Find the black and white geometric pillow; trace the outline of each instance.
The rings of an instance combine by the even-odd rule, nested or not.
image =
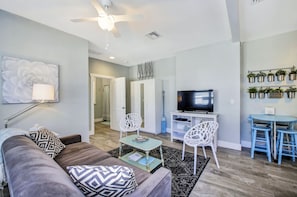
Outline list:
[[[54,133],[50,131],[45,128],[41,128],[37,131],[30,131],[29,134],[30,138],[47,154],[52,158],[54,158],[66,147]]]
[[[135,176],[133,169],[123,166],[114,165],[112,166],[95,166],[83,165],[81,166],[68,166],[67,169],[71,178],[77,187],[81,190],[84,195],[88,197],[103,196],[113,197],[118,196],[123,196],[133,192],[136,188],[137,184]]]

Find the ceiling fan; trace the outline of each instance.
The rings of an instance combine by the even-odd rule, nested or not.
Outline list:
[[[71,19],[72,22],[81,22],[92,21],[97,22],[99,26],[102,30],[111,31],[115,37],[119,37],[120,35],[119,31],[118,30],[115,25],[115,23],[120,22],[135,20],[141,19],[141,15],[113,15],[109,13],[109,11],[112,5],[112,1],[110,0],[100,0],[101,5],[99,4],[97,0],[91,0],[92,4],[95,8],[98,14],[98,17],[88,17],[76,19]]]

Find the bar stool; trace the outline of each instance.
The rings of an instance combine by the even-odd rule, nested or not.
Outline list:
[[[254,158],[254,153],[255,151],[262,152],[266,153],[269,162],[271,162],[271,156],[270,139],[271,127],[253,126],[253,123],[251,129],[252,135],[251,154],[251,158]]]
[[[282,155],[292,157],[292,161],[295,162],[295,157],[297,157],[297,130],[294,130],[293,128],[291,129],[277,129],[278,137],[277,141],[278,159],[278,165],[280,165],[282,161]],[[287,137],[285,139],[284,136],[286,133]]]

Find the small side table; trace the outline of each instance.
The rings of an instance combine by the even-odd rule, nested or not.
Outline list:
[[[119,154],[119,159],[120,159],[130,164],[147,171],[149,172],[154,169],[159,165],[162,164],[162,166],[164,166],[164,162],[162,150],[162,141],[160,140],[155,139],[151,138],[148,138],[148,140],[143,142],[139,142],[135,139],[139,136],[135,135],[131,135],[122,138],[118,141],[120,141]],[[141,150],[145,152],[145,154],[142,153],[138,153],[141,154],[143,158],[144,157],[146,158],[145,165],[139,162],[140,159],[136,161],[130,159],[129,156],[135,153],[137,151],[135,150],[126,154],[122,156],[122,145],[127,145],[134,148],[135,149]],[[159,147],[160,153],[160,159],[158,158],[153,157],[149,155],[149,152]],[[150,163],[148,162],[151,157],[153,159]]]

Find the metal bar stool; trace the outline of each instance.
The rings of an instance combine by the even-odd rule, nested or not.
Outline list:
[[[293,129],[293,125],[289,128],[291,129],[277,129],[278,137],[277,141],[278,159],[278,165],[280,165],[282,161],[282,156],[287,156],[292,157],[292,161],[295,162],[295,158],[297,157],[297,130]],[[286,138],[283,136],[287,135],[287,137]]]

